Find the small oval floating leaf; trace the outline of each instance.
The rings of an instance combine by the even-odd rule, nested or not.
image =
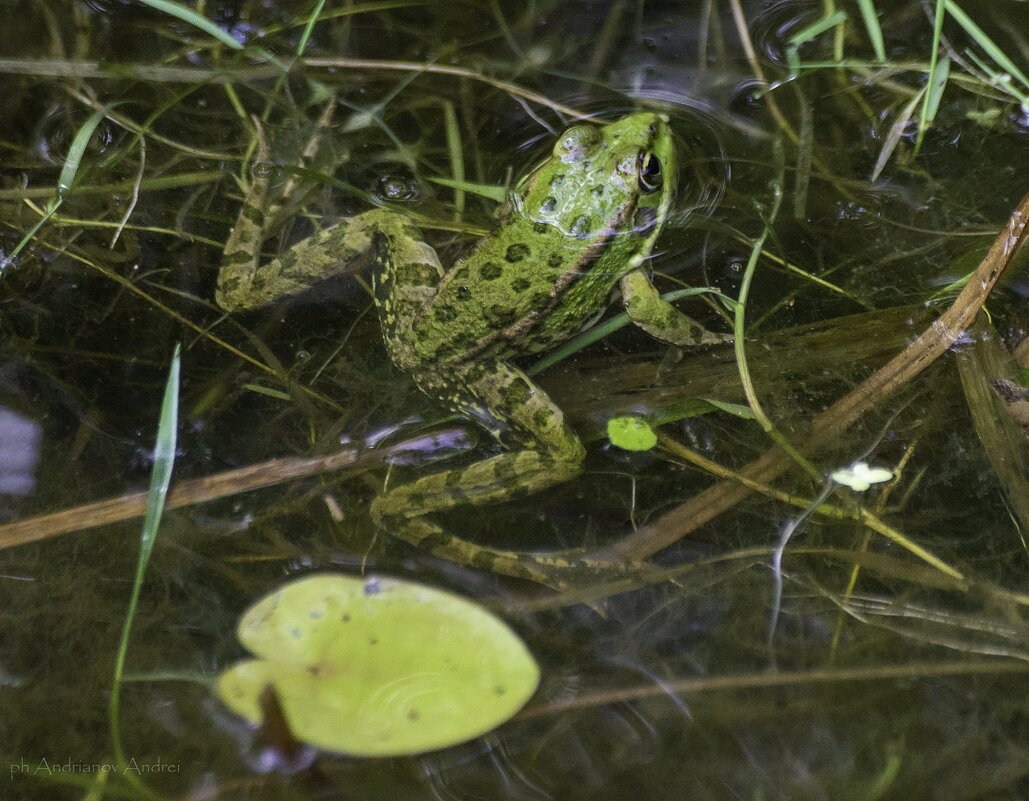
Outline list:
[[[254,723],[260,723],[260,695],[266,686],[273,685],[292,731],[298,739],[323,749],[360,756],[387,756],[413,754],[458,744],[492,730],[515,714],[533,694],[539,681],[539,666],[514,632],[493,614],[464,598],[419,584],[391,578],[320,574],[291,582],[255,603],[243,616],[237,629],[240,642],[257,657],[237,664],[219,675],[217,692],[227,707]]]
[[[642,418],[634,416],[623,416],[610,419],[607,424],[607,435],[611,443],[622,449],[632,451],[645,451],[653,449],[657,443],[657,437],[649,423]]]

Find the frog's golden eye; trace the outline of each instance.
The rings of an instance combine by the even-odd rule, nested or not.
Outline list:
[[[660,160],[655,154],[647,152],[640,152],[638,159],[638,180],[641,191],[648,194],[652,193],[660,189],[662,182],[662,169]]]

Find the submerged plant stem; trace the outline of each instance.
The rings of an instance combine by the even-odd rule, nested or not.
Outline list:
[[[793,446],[779,431],[764,411],[759,400],[751,377],[745,349],[745,314],[750,288],[765,241],[770,232],[781,205],[783,193],[781,180],[777,180],[774,187],[773,204],[764,222],[762,232],[754,242],[744,273],[734,314],[734,345],[736,361],[747,402],[761,428],[787,453],[804,469],[817,480],[822,479],[818,472]]]
[[[827,503],[821,498],[812,505],[811,500],[775,489],[767,484],[752,479],[741,473],[735,473],[712,461],[664,434],[658,433],[659,444],[670,453],[720,478],[737,481],[751,490],[772,498],[832,519],[855,521],[896,544],[929,565],[955,580],[964,581],[963,574],[886,523],[872,513],[864,509],[852,509]]]
[[[549,702],[544,705],[529,707],[517,716],[516,720],[544,717],[574,709],[582,709],[667,695],[670,691],[677,694],[825,684],[860,681],[910,680],[925,677],[997,674],[1029,674],[1029,664],[1015,660],[981,659],[949,662],[931,662],[851,668],[768,673],[768,672],[698,677],[626,688],[585,693],[567,700]]]
[[[810,455],[826,447],[870,410],[882,403],[947,351],[973,322],[980,308],[1026,239],[1026,223],[1029,218],[1029,195],[1025,195],[995,239],[988,252],[954,303],[911,344],[855,389],[813,419],[807,438],[800,446],[801,451]],[[723,481],[713,486],[594,557],[622,560],[641,561],[662,550],[734,506],[753,490],[737,481]],[[770,482],[787,470],[794,461],[779,447],[767,451],[740,471],[742,475],[757,481]]]

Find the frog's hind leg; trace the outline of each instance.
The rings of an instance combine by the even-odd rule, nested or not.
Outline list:
[[[443,558],[505,574],[555,586],[561,583],[559,575],[590,573],[601,566],[609,570],[614,566],[584,562],[575,552],[530,553],[490,549],[452,535],[427,515],[467,504],[488,504],[525,496],[569,480],[581,473],[585,451],[575,432],[565,423],[560,409],[519,370],[501,361],[455,368],[463,373],[458,384],[466,388],[457,395],[432,376],[418,376],[421,388],[469,416],[477,419],[503,440],[512,442],[518,449],[464,466],[432,474],[386,491],[372,503],[371,515],[375,523],[387,532]],[[455,375],[447,375],[449,387]]]
[[[359,272],[374,258],[377,274],[385,274],[379,305],[384,306],[382,297],[390,298],[387,304],[396,304],[395,316],[405,321],[417,314],[410,306],[430,297],[443,272],[435,251],[425,243],[421,232],[402,215],[387,209],[375,209],[347,218],[295,244],[278,258],[261,264],[261,248],[268,234],[282,226],[282,217],[293,208],[299,184],[293,175],[276,191],[271,191],[270,182],[274,169],[256,169],[239,215],[224,247],[215,294],[217,305],[229,312],[255,309],[286,297],[294,296],[325,279]],[[302,167],[317,156],[319,141],[331,122],[334,103],[329,103],[300,158]],[[256,163],[268,163],[269,148],[259,121],[255,120],[258,139]],[[396,325],[400,336],[406,335],[402,325]],[[393,297],[387,293],[397,284]]]
[[[297,243],[281,256],[261,265],[259,232],[264,222],[259,209],[246,207],[232,233],[218,278],[216,301],[220,307],[230,312],[256,309],[280,299],[297,295],[327,278],[359,273],[373,260],[381,263],[388,259],[393,262],[403,259],[406,264],[422,266],[428,277],[429,295],[442,270],[435,251],[422,241],[420,232],[412,225],[392,212],[375,209],[345,219]],[[252,254],[240,244],[243,239],[255,246]]]
[[[297,174],[290,174],[281,186],[271,189],[271,178],[278,171],[270,166],[270,149],[261,122],[255,116],[253,120],[257,141],[253,174],[242,207],[223,249],[215,297],[218,306],[230,312],[251,309],[300,291],[313,281],[279,281],[276,276],[283,268],[277,261],[264,266],[260,264],[262,245],[270,233],[282,227],[285,217],[294,210],[298,195],[303,195]],[[316,160],[323,137],[331,124],[336,103],[333,95],[326,104],[315,128],[300,155],[297,167],[306,168]],[[318,265],[317,258],[313,261],[305,255],[305,264]]]

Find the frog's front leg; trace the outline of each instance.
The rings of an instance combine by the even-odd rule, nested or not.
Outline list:
[[[388,490],[373,502],[370,513],[375,523],[387,532],[438,556],[504,574],[554,585],[559,584],[558,574],[583,573],[602,566],[579,561],[574,552],[533,553],[498,550],[480,546],[451,534],[427,515],[467,504],[488,504],[525,496],[572,479],[581,472],[586,451],[575,433],[565,422],[562,413],[546,394],[520,371],[504,362],[484,362],[448,368],[445,381],[436,375],[415,376],[422,389],[466,415],[483,423],[491,432],[516,449],[463,467],[435,473]],[[455,382],[463,388],[455,393]]]
[[[687,347],[731,342],[733,338],[731,334],[719,334],[711,332],[662,298],[643,270],[637,269],[624,276],[619,283],[626,312],[635,324],[657,339],[674,345]]]

